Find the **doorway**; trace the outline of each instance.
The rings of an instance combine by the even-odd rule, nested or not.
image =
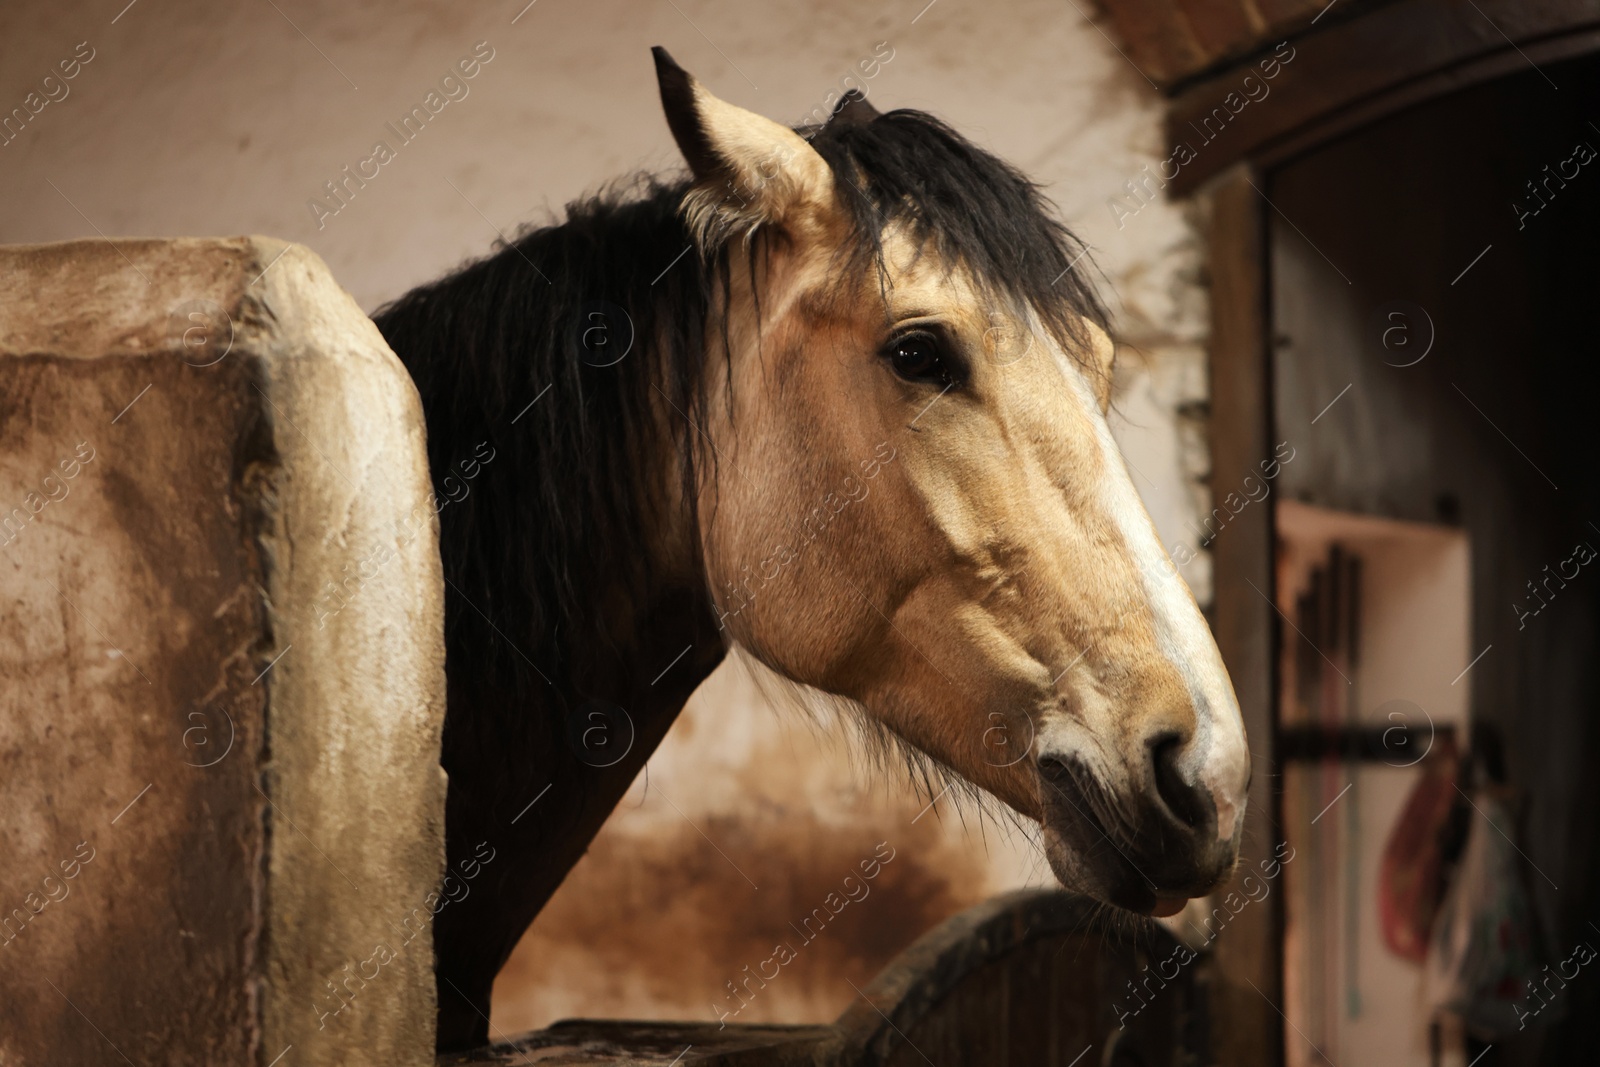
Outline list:
[[[1600,545],[1595,393],[1600,266],[1600,60],[1586,57],[1501,78],[1405,110],[1282,164],[1265,175],[1270,341],[1269,371],[1272,436],[1294,446],[1278,485],[1277,603],[1287,617],[1333,543],[1361,561],[1360,598],[1404,613],[1407,583],[1454,552],[1460,574],[1430,593],[1437,622],[1407,628],[1361,615],[1360,663],[1391,662],[1405,669],[1342,694],[1349,723],[1374,725],[1387,701],[1408,700],[1441,723],[1459,720],[1502,737],[1511,814],[1491,826],[1518,850],[1540,961],[1554,964],[1585,940],[1600,947],[1599,819],[1600,699],[1600,567],[1579,562]],[[1385,958],[1369,934],[1379,886],[1371,852],[1389,831],[1405,792],[1383,769],[1341,770],[1315,789],[1303,780],[1326,769],[1288,761],[1284,730],[1301,724],[1305,708],[1278,685],[1278,831],[1299,848],[1336,883],[1313,915],[1291,894],[1285,928],[1286,1061],[1429,1064],[1428,1021],[1404,977],[1416,963]],[[1465,1045],[1476,1067],[1592,1062],[1600,1048],[1592,1020],[1600,1009],[1600,967],[1562,984],[1520,1030]],[[1402,566],[1359,536],[1369,523],[1439,550]],[[1312,829],[1306,805],[1350,783],[1350,815],[1327,815]],[[1278,645],[1288,660],[1303,637],[1284,625]],[[1330,836],[1325,821],[1349,816],[1355,822]],[[1334,1047],[1319,1047],[1302,1022]]]

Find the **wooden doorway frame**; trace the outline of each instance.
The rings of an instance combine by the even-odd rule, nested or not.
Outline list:
[[[1268,346],[1270,315],[1265,207],[1251,163],[1237,163],[1209,189],[1211,211],[1207,239],[1212,311],[1210,353],[1212,496],[1220,501],[1272,454],[1272,387]],[[1274,498],[1268,496],[1259,507],[1244,509],[1211,544],[1214,582],[1212,630],[1231,675],[1250,742],[1253,768],[1243,841],[1248,852],[1268,857],[1281,839],[1275,692],[1279,633],[1274,608]],[[1274,892],[1238,914],[1217,939],[1214,960],[1218,985],[1213,995],[1213,1063],[1272,1066],[1281,1062],[1283,1046],[1282,898]]]

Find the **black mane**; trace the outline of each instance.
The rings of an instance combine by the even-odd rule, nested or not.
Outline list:
[[[575,649],[601,650],[607,642],[596,597],[607,590],[647,588],[648,515],[642,514],[635,476],[655,447],[652,401],[657,388],[698,424],[703,405],[708,317],[728,278],[726,254],[696,255],[677,208],[690,183],[646,178],[569,205],[565,222],[524,231],[509,245],[380,309],[374,321],[415,379],[424,404],[430,464],[436,480],[447,591],[447,644],[452,673],[520,688],[544,678],[561,691],[573,677]],[[1104,326],[1105,314],[1085,276],[1084,248],[1054,217],[1039,189],[1018,172],[925,113],[900,109],[859,124],[839,122],[800,130],[841,179],[841,196],[855,224],[856,238],[845,254],[858,268],[876,267],[882,226],[901,222],[947,262],[960,263],[995,293],[1031,304],[1064,342],[1080,344],[1077,315]],[[633,337],[633,351],[613,366],[593,366],[595,310],[608,315],[612,347]],[[489,464],[471,468],[481,441],[494,450]],[[514,653],[477,621],[481,616],[517,647]],[[682,448],[686,485],[693,485],[688,448]],[[604,308],[599,301],[624,310],[632,328]],[[477,477],[464,480],[463,462]]]

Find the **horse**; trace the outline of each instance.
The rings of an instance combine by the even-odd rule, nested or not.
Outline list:
[[[445,887],[433,905],[441,1051],[485,1045],[491,984],[521,935],[580,856],[696,687],[733,649],[806,692],[826,694],[915,761],[1038,822],[1048,863],[1063,887],[1139,915],[1168,915],[1227,880],[1237,859],[1250,766],[1238,701],[1204,618],[1159,541],[1107,426],[1114,346],[1079,243],[1027,177],[923,111],[879,111],[853,93],[821,124],[792,128],[718,99],[660,49],[654,50],[662,108],[689,175],[618,182],[568,206],[564,221],[525,231],[490,255],[381,308],[374,321],[414,378],[424,409],[446,583],[447,712],[441,761],[447,775]]]

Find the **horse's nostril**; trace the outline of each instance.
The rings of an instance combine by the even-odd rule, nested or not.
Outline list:
[[[1154,740],[1150,744],[1157,792],[1168,810],[1178,821],[1194,830],[1202,830],[1214,820],[1214,809],[1204,789],[1186,778],[1176,763],[1183,746],[1182,737],[1168,733]]]

